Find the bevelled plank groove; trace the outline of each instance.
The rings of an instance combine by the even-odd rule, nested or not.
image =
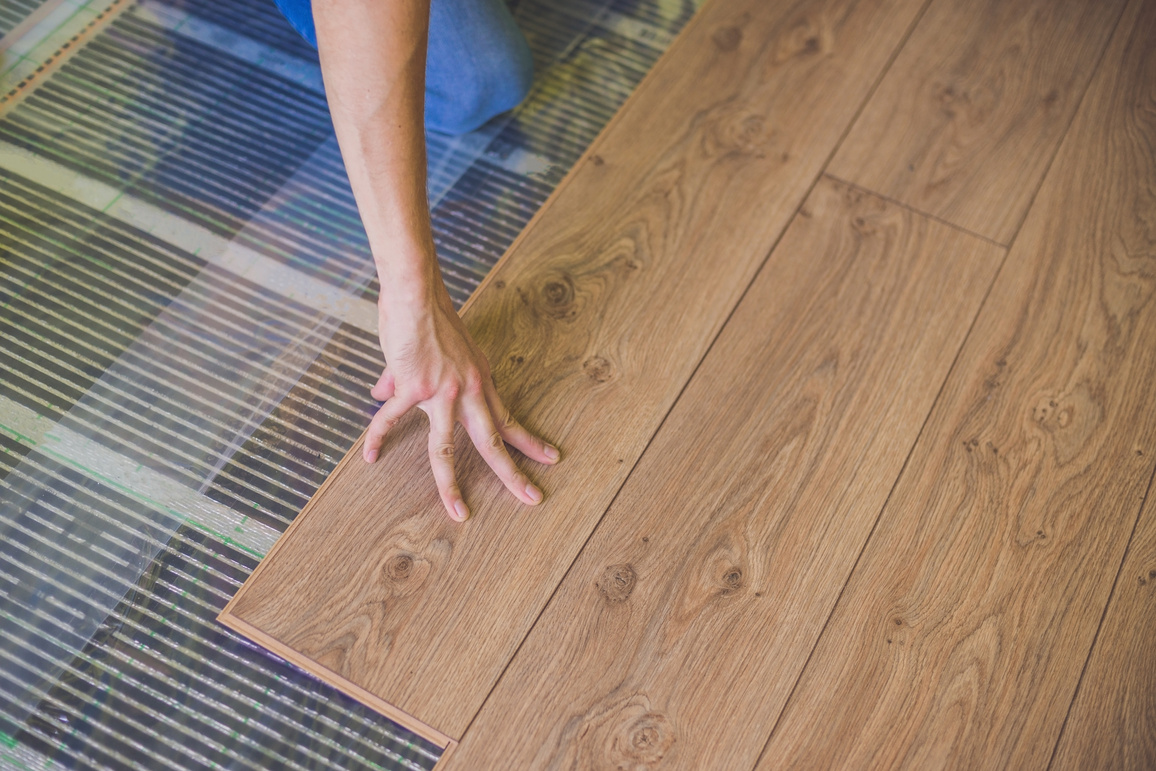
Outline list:
[[[1065,131],[1122,9],[1123,0],[933,0],[828,169],[832,174],[1005,244],[1010,242]]]
[[[398,428],[377,467],[365,466],[355,446],[222,614],[223,623],[259,630],[272,650],[355,695],[367,693],[412,718],[407,725],[432,727],[451,739],[461,735],[620,486],[820,170],[920,9],[923,0],[800,0],[768,6],[760,0],[711,0],[687,28],[490,275],[462,314],[493,365],[500,392],[526,422],[560,445],[565,457],[557,469],[531,471],[545,487],[547,501],[531,511],[514,502],[459,435],[459,475],[475,517],[462,527],[443,516],[427,466],[424,427],[417,418]]]
[[[1048,763],[1106,605],[1156,459],[1156,410],[1152,409],[1152,383],[1156,381],[1156,117],[1156,4],[1130,4],[1087,96],[986,303],[888,505],[768,745],[760,768],[907,767],[1044,768]]]
[[[1112,769],[1147,771],[1156,767],[1156,635],[1152,634],[1156,627],[1156,503],[1150,492],[1118,581],[1117,586],[1063,732],[1051,768],[1059,770]]]
[[[792,223],[446,767],[451,768],[752,768],[912,445],[1001,261],[1004,249],[840,183],[823,179]]]

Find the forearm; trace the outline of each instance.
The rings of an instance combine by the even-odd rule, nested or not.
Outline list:
[[[488,362],[453,308],[440,275],[433,242],[426,188],[424,121],[425,68],[430,0],[313,0],[313,13],[329,107],[343,157],[381,281],[378,326],[386,367],[370,393],[383,404],[373,418],[362,443],[363,458],[375,462],[388,432],[414,406],[428,415],[430,466],[445,508],[458,521],[470,516],[454,473],[455,425],[460,423],[489,466],[519,500],[532,505],[542,500],[542,492],[520,471],[504,447],[506,441],[540,463],[554,463],[559,452],[522,427],[504,407],[493,383]]]
[[[314,0],[313,8],[323,75],[335,130],[381,282],[383,307],[398,306],[422,307],[441,300],[445,294],[435,258],[427,199],[424,129],[424,86],[430,0]]]

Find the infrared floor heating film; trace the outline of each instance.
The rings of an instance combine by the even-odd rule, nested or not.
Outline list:
[[[217,613],[356,438],[375,406],[366,393],[380,371],[373,307],[376,291],[368,251],[325,111],[316,56],[265,1],[147,0],[127,8],[33,90],[0,110],[0,514],[0,648],[0,766],[180,766],[429,768],[439,750],[212,623]],[[539,77],[524,106],[465,137],[429,136],[430,194],[442,267],[455,302],[462,303],[695,9],[696,3],[617,2],[522,2],[514,9],[534,52]],[[8,93],[35,63],[103,11],[102,4],[66,0],[7,49],[0,93]]]

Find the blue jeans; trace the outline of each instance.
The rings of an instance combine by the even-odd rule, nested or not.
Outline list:
[[[533,62],[529,47],[503,0],[432,0],[426,77],[425,124],[427,129],[441,133],[460,134],[474,130],[496,115],[513,108],[523,100],[529,91],[533,74]],[[274,0],[283,15],[312,46],[317,46],[310,0]]]

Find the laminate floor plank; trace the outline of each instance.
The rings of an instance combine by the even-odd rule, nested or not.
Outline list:
[[[515,768],[752,768],[910,450],[1005,253],[1002,248],[830,179],[821,181],[762,270],[450,761],[446,769]]]
[[[804,197],[923,6],[923,0],[797,0],[769,6],[757,0],[712,0],[697,15],[467,304],[462,316],[492,363],[499,390],[524,422],[559,444],[565,457],[555,469],[531,471],[547,492],[545,502],[531,511],[516,503],[459,435],[459,477],[475,517],[463,526],[445,518],[428,470],[424,424],[417,416],[396,430],[377,467],[362,464],[359,445],[346,457],[221,615],[223,623],[445,746],[461,736]]]
[[[765,751],[759,768],[909,767],[1042,768],[1049,763],[1107,603],[1156,460],[1156,410],[1152,409],[1152,383],[1156,381],[1156,82],[1156,3],[1132,2],[1127,10],[1071,128],[918,443]],[[1106,647],[1105,666],[1116,658]],[[1151,721],[1151,712],[1130,719]]]
[[[1123,0],[933,0],[828,169],[833,175],[896,200],[1006,245],[1011,241],[1060,142],[1122,10]]]
[[[1156,768],[1156,639],[1153,634],[1156,624],[1156,501],[1150,491],[1110,604],[1066,723],[1051,768],[1059,771],[1093,769],[1132,769],[1144,771]]]

